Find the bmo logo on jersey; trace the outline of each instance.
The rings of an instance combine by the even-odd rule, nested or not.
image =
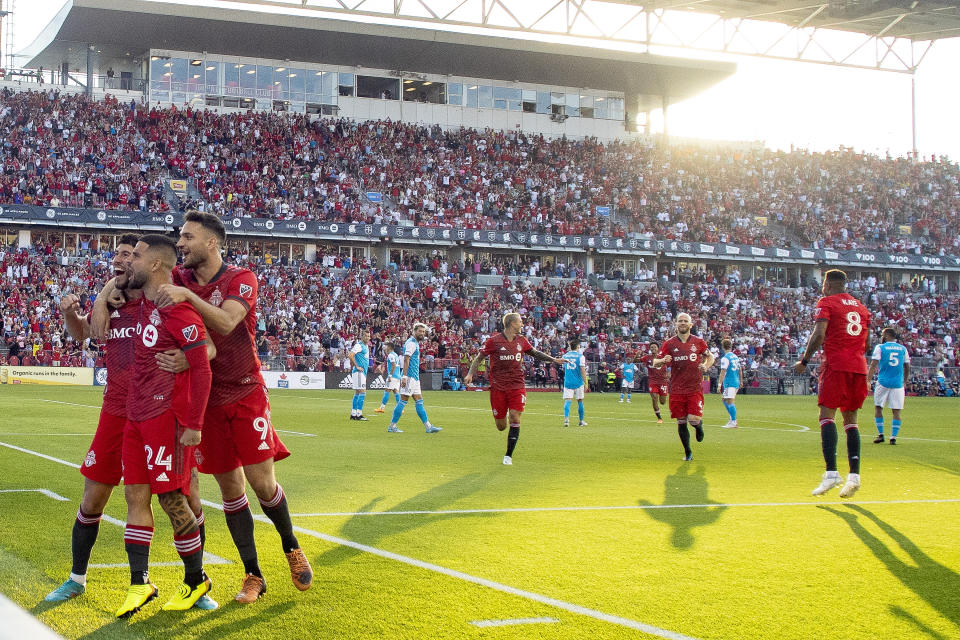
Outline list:
[[[143,344],[148,347],[154,347],[158,339],[158,330],[154,325],[150,324],[145,326],[140,332]],[[138,330],[140,327],[138,324]]]
[[[124,328],[111,328],[108,339],[111,340],[130,338],[134,335],[134,327],[128,327]]]

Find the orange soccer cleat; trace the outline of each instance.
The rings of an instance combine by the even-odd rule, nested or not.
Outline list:
[[[310,588],[313,578],[312,569],[302,549],[297,548],[285,554],[289,564],[293,583],[298,590],[304,591]]]
[[[245,575],[240,592],[233,598],[238,602],[246,604],[252,603],[258,600],[267,591],[265,580],[261,577],[249,573]]]

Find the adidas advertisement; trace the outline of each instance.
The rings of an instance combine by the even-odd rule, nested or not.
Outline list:
[[[261,374],[268,389],[322,389],[326,388],[326,374],[321,372],[292,372],[270,371],[261,371]]]

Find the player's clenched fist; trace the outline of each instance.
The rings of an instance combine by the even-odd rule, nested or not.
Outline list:
[[[80,309],[79,301],[79,297],[73,294],[67,294],[61,298],[60,305],[61,312],[70,312],[78,314]]]

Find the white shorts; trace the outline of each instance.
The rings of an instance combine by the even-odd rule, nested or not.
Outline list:
[[[391,377],[388,382],[386,389],[388,391],[399,392],[400,388],[400,379],[398,378]]]
[[[421,395],[421,385],[419,379],[408,378],[406,387],[400,387],[400,394],[403,396]]]
[[[365,391],[367,385],[366,374],[359,372],[352,372],[350,376],[352,387],[355,391],[360,390]]]
[[[633,387],[633,381],[623,380],[622,381],[622,388],[625,389],[632,389]]]
[[[891,389],[883,386],[878,383],[875,388],[874,395],[874,403],[876,407],[886,407],[899,410],[903,408],[905,396],[905,391],[904,387]]]
[[[564,387],[562,396],[564,400],[571,399],[582,400],[585,395],[585,389],[584,385],[574,389]]]
[[[735,399],[739,389],[739,387],[735,387],[729,386],[731,387],[724,387],[722,393],[722,398],[731,400]]]

